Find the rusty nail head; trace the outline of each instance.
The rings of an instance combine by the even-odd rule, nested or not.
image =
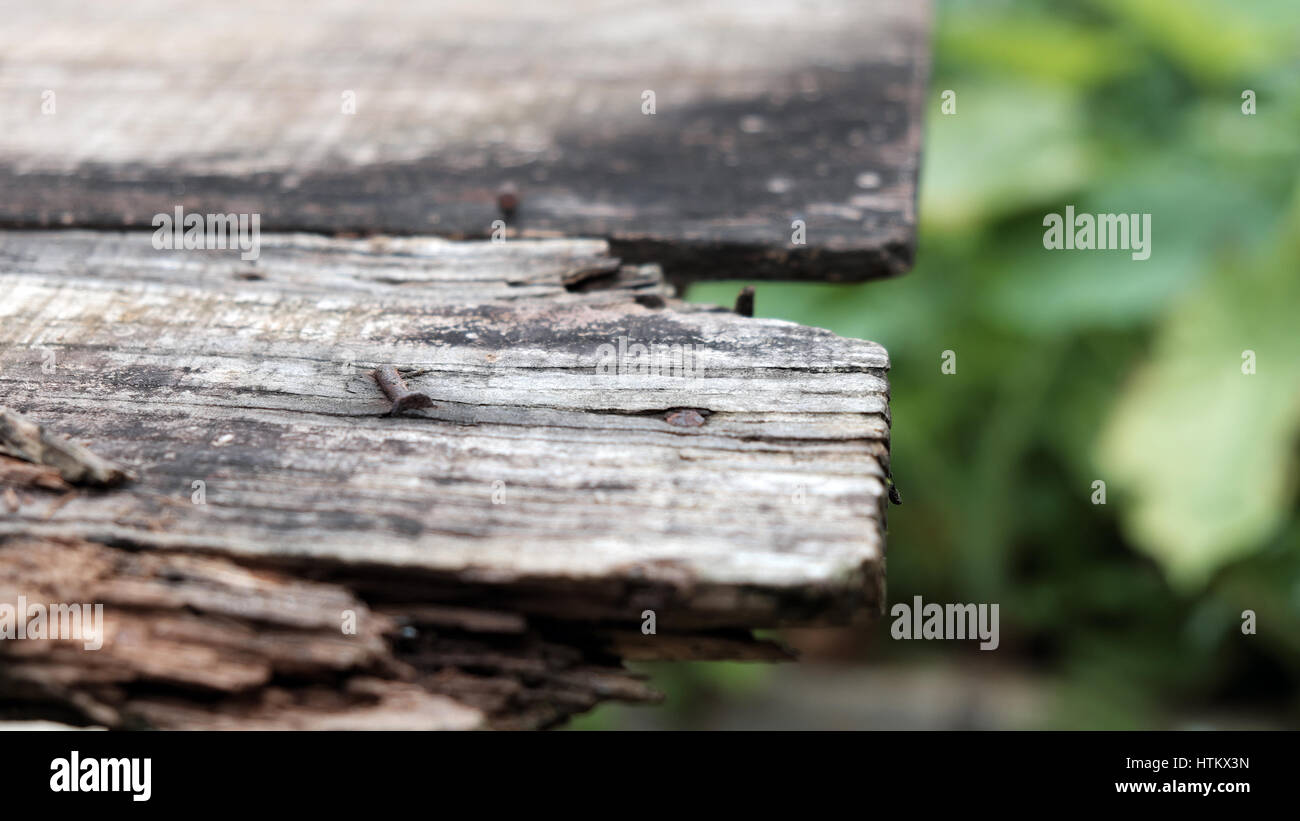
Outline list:
[[[503,186],[498,195],[497,204],[502,216],[507,222],[512,220],[519,205],[519,197],[515,188],[513,185],[508,184]]]
[[[385,365],[373,370],[372,375],[386,396],[393,402],[388,415],[396,415],[408,410],[426,408],[433,406],[433,401],[427,394],[409,390],[395,368],[390,365]]]

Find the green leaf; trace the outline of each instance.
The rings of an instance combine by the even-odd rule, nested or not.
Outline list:
[[[945,17],[936,34],[936,53],[941,60],[959,63],[964,74],[973,68],[988,68],[1042,81],[1057,82],[1073,87],[1091,86],[1122,76],[1137,67],[1139,56],[1129,39],[1118,34],[1051,19],[1020,18],[1007,15],[991,15],[987,8],[962,9]]]
[[[1172,582],[1186,590],[1200,586],[1222,565],[1258,550],[1285,522],[1295,493],[1294,446],[1300,430],[1300,338],[1295,307],[1300,306],[1300,248],[1292,237],[1255,264],[1248,260],[1226,261],[1173,311],[1160,330],[1153,354],[1119,401],[1098,446],[1098,461],[1103,479],[1123,492],[1111,498],[1132,540],[1161,564]],[[1256,374],[1243,374],[1243,351],[1255,353]],[[1281,231],[1295,235],[1300,222],[1294,217]]]
[[[923,170],[920,215],[926,229],[963,230],[978,227],[980,223],[1033,206],[1058,200],[1085,183],[1092,168],[1084,144],[1086,129],[1080,97],[1061,87],[1008,83],[989,85],[966,83],[956,90],[956,114],[942,115],[940,108],[941,90],[936,90],[934,108],[929,112],[925,166]]]
[[[1275,59],[1289,58],[1288,47],[1294,45],[1295,17],[1293,4],[1289,10],[1279,7],[1271,19],[1241,13],[1252,4],[1217,0],[1094,0],[1125,23],[1141,33],[1184,72],[1204,85],[1224,85],[1263,68]]]

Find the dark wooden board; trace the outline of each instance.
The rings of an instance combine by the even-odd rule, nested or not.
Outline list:
[[[335,4],[241,0],[205,5],[129,0],[96,10],[61,1],[5,4],[0,51],[0,226],[149,227],[156,212],[259,213],[263,230],[487,236],[501,214],[498,193],[512,185],[520,203],[511,221],[516,236],[605,237],[625,262],[661,262],[670,278],[763,278],[854,281],[899,274],[913,262],[921,103],[928,53],[928,4],[922,0],[761,0],[514,3],[501,0]],[[807,245],[791,244],[794,220],[805,222]],[[645,90],[655,91],[655,114],[641,113]],[[342,94],[355,92],[356,114],[343,114]],[[53,92],[54,113],[42,112],[45,92]]]

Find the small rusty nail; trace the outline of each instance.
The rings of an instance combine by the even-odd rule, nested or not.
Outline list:
[[[746,317],[753,317],[754,313],[754,300],[755,290],[754,286],[745,286],[738,295],[735,302],[734,311],[737,314]]]
[[[385,365],[373,370],[372,375],[386,396],[393,402],[388,415],[396,415],[408,410],[432,407],[434,403],[426,393],[410,391],[394,367],[390,365]]]
[[[498,195],[497,202],[500,212],[504,220],[508,222],[512,221],[519,206],[519,197],[513,185],[508,184],[503,186]]]

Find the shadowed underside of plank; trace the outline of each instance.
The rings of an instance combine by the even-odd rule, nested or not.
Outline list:
[[[242,263],[237,252],[158,252],[147,233],[71,232],[0,232],[0,402],[131,472],[135,479],[110,490],[75,489],[49,469],[1,456],[0,594],[32,587],[34,567],[52,567],[37,587],[54,601],[106,601],[114,636],[89,673],[72,648],[46,645],[0,676],[0,692],[65,692],[60,701],[82,719],[117,726],[373,726],[387,721],[446,726],[539,726],[609,697],[650,698],[650,691],[618,666],[619,658],[766,657],[777,652],[746,637],[754,627],[842,622],[873,616],[883,604],[883,513],[888,465],[887,356],[878,345],[774,320],[753,319],[676,301],[655,265],[620,266],[602,241],[550,240],[467,243],[425,238],[328,239],[303,235],[263,235],[260,260]],[[396,417],[370,373],[391,364],[435,406]],[[208,688],[226,698],[220,710],[132,689],[142,682]],[[347,672],[351,687],[313,694],[281,680]],[[363,615],[358,637],[338,634],[343,610]],[[640,634],[645,610],[655,610],[658,635]]]
[[[432,4],[397,0],[351,9],[345,5],[247,0],[178,8],[159,0],[114,3],[111,16],[57,1],[6,7],[0,61],[0,222],[10,226],[141,227],[178,205],[199,213],[259,213],[264,230],[434,234],[456,238],[485,237],[501,214],[498,191],[513,186],[520,204],[511,219],[516,235],[604,236],[625,260],[661,263],[671,277],[860,280],[901,273],[911,265],[928,4],[919,0],[782,2],[767,0],[573,1],[533,5],[487,0]],[[805,224],[806,245],[794,242],[794,221]]]

